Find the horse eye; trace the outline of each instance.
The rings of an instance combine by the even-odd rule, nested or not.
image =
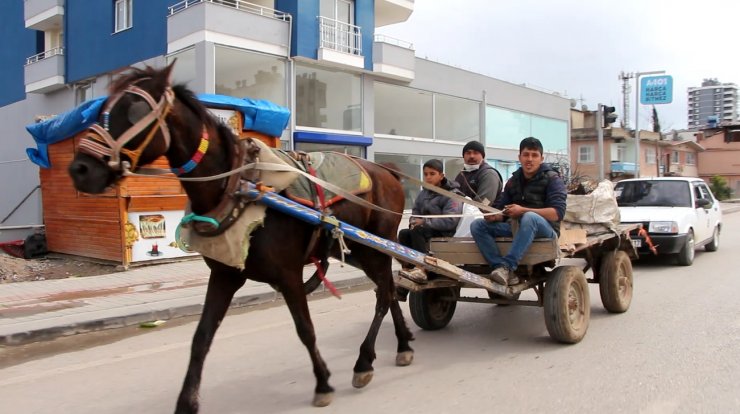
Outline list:
[[[129,107],[128,112],[128,119],[130,123],[134,124],[148,114],[151,110],[148,104],[144,101],[133,102]]]

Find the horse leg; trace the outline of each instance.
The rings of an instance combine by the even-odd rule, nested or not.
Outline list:
[[[413,351],[409,344],[413,337],[404,320],[400,307],[394,297],[394,286],[391,269],[391,258],[364,246],[356,245],[353,248],[353,256],[358,258],[366,275],[374,281],[377,286],[375,314],[367,335],[360,348],[360,353],[355,365],[352,385],[357,388],[365,387],[373,378],[373,362],[376,357],[375,344],[382,321],[390,308],[398,341],[396,365],[409,365],[413,358]]]
[[[293,318],[297,333],[301,341],[307,349],[313,365],[314,374],[316,378],[316,384],[313,405],[319,407],[327,406],[332,402],[334,390],[329,384],[330,373],[326,364],[322,358],[316,345],[316,337],[314,327],[310,315],[306,296],[302,284],[302,280],[298,280],[298,283],[287,283],[281,284],[280,289]],[[290,280],[286,277],[279,280]]]
[[[209,264],[212,268],[207,290],[204,306],[200,320],[192,341],[189,365],[177,403],[175,413],[197,413],[199,409],[199,390],[204,362],[206,356],[212,343],[215,333],[224,317],[235,293],[245,283],[246,279],[237,269],[216,263],[212,267],[210,262]]]
[[[396,366],[407,366],[412,363],[414,356],[414,350],[410,347],[409,342],[415,339],[407,325],[399,304],[394,295],[392,300],[390,309],[398,342],[396,360]]]

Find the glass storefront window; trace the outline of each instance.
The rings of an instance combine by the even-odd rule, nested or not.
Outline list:
[[[443,162],[445,176],[450,180],[454,180],[457,175],[462,169],[463,162],[461,157],[441,157],[410,155],[379,153],[375,153],[375,163],[390,163],[396,166],[402,172],[423,181],[422,170],[423,164],[430,159],[437,159]],[[421,191],[422,187],[407,180],[402,180],[403,187],[405,198],[405,209],[412,209],[414,202]]]
[[[518,149],[522,139],[530,136],[531,128],[531,123],[529,115],[519,112],[511,111],[496,107],[488,106],[486,109],[486,141],[487,145],[508,148]]]
[[[422,178],[422,166],[423,162],[421,156],[413,155],[375,153],[375,163],[390,163],[398,168],[399,171],[421,180]],[[405,209],[411,209],[417,196],[420,193],[421,187],[402,179],[402,183],[405,197]]]
[[[375,134],[397,135],[408,137],[433,138],[433,98],[431,93],[415,89],[375,82],[374,86],[375,104]]]
[[[479,103],[474,101],[440,94],[435,94],[435,112],[436,140],[442,140],[464,142],[472,140],[480,140],[480,115]]]
[[[286,106],[286,64],[284,59],[273,56],[222,46],[215,46],[215,93],[241,98],[263,99],[268,100],[279,105]]]
[[[350,145],[328,144],[319,143],[297,142],[296,141],[295,146],[296,151],[312,152],[325,151],[333,151],[358,157],[365,158],[365,147],[358,145]]]
[[[344,72],[304,65],[296,64],[296,121],[298,126],[360,132],[362,128],[362,110],[361,79],[359,75]]]
[[[192,87],[191,83],[196,79],[196,55],[195,48],[190,48],[185,50],[177,52],[167,56],[167,65],[171,64],[176,59],[178,60],[173,69],[172,78],[174,84],[184,84],[190,88]]]
[[[487,145],[506,148],[510,148],[518,150],[520,141],[527,137],[532,136],[539,139],[542,143],[546,153],[566,154],[568,150],[568,122],[561,120],[557,120],[491,106],[487,106],[486,111],[486,141]]]
[[[568,126],[566,121],[552,119],[531,115],[531,135],[539,139],[542,143],[545,151],[551,153],[559,153],[566,154],[568,150]]]

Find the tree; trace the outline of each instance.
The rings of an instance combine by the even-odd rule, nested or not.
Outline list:
[[[730,198],[732,192],[730,188],[727,183],[727,181],[724,177],[717,175],[713,175],[710,180],[710,188],[714,195],[718,200],[725,200]]]
[[[655,105],[653,105],[652,110],[652,114],[653,132],[655,132],[660,133],[661,131],[660,123],[657,111]]]

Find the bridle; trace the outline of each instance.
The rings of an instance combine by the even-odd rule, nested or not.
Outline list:
[[[107,165],[117,171],[134,170],[138,164],[141,154],[156,134],[157,130],[161,130],[165,143],[165,151],[170,147],[170,134],[165,119],[174,102],[174,90],[168,85],[165,89],[158,103],[149,93],[133,84],[109,98],[102,112],[103,126],[98,122],[89,127],[84,137],[79,143],[79,151],[95,157],[103,161],[108,157]],[[109,125],[110,111],[121,98],[127,93],[139,96],[147,102],[151,109],[149,113],[135,123],[116,139],[109,134]],[[129,150],[124,146],[149,126],[151,126],[144,140],[133,150]],[[130,159],[130,165],[125,161],[121,162],[121,153]],[[137,83],[142,81],[149,78],[138,79]]]

